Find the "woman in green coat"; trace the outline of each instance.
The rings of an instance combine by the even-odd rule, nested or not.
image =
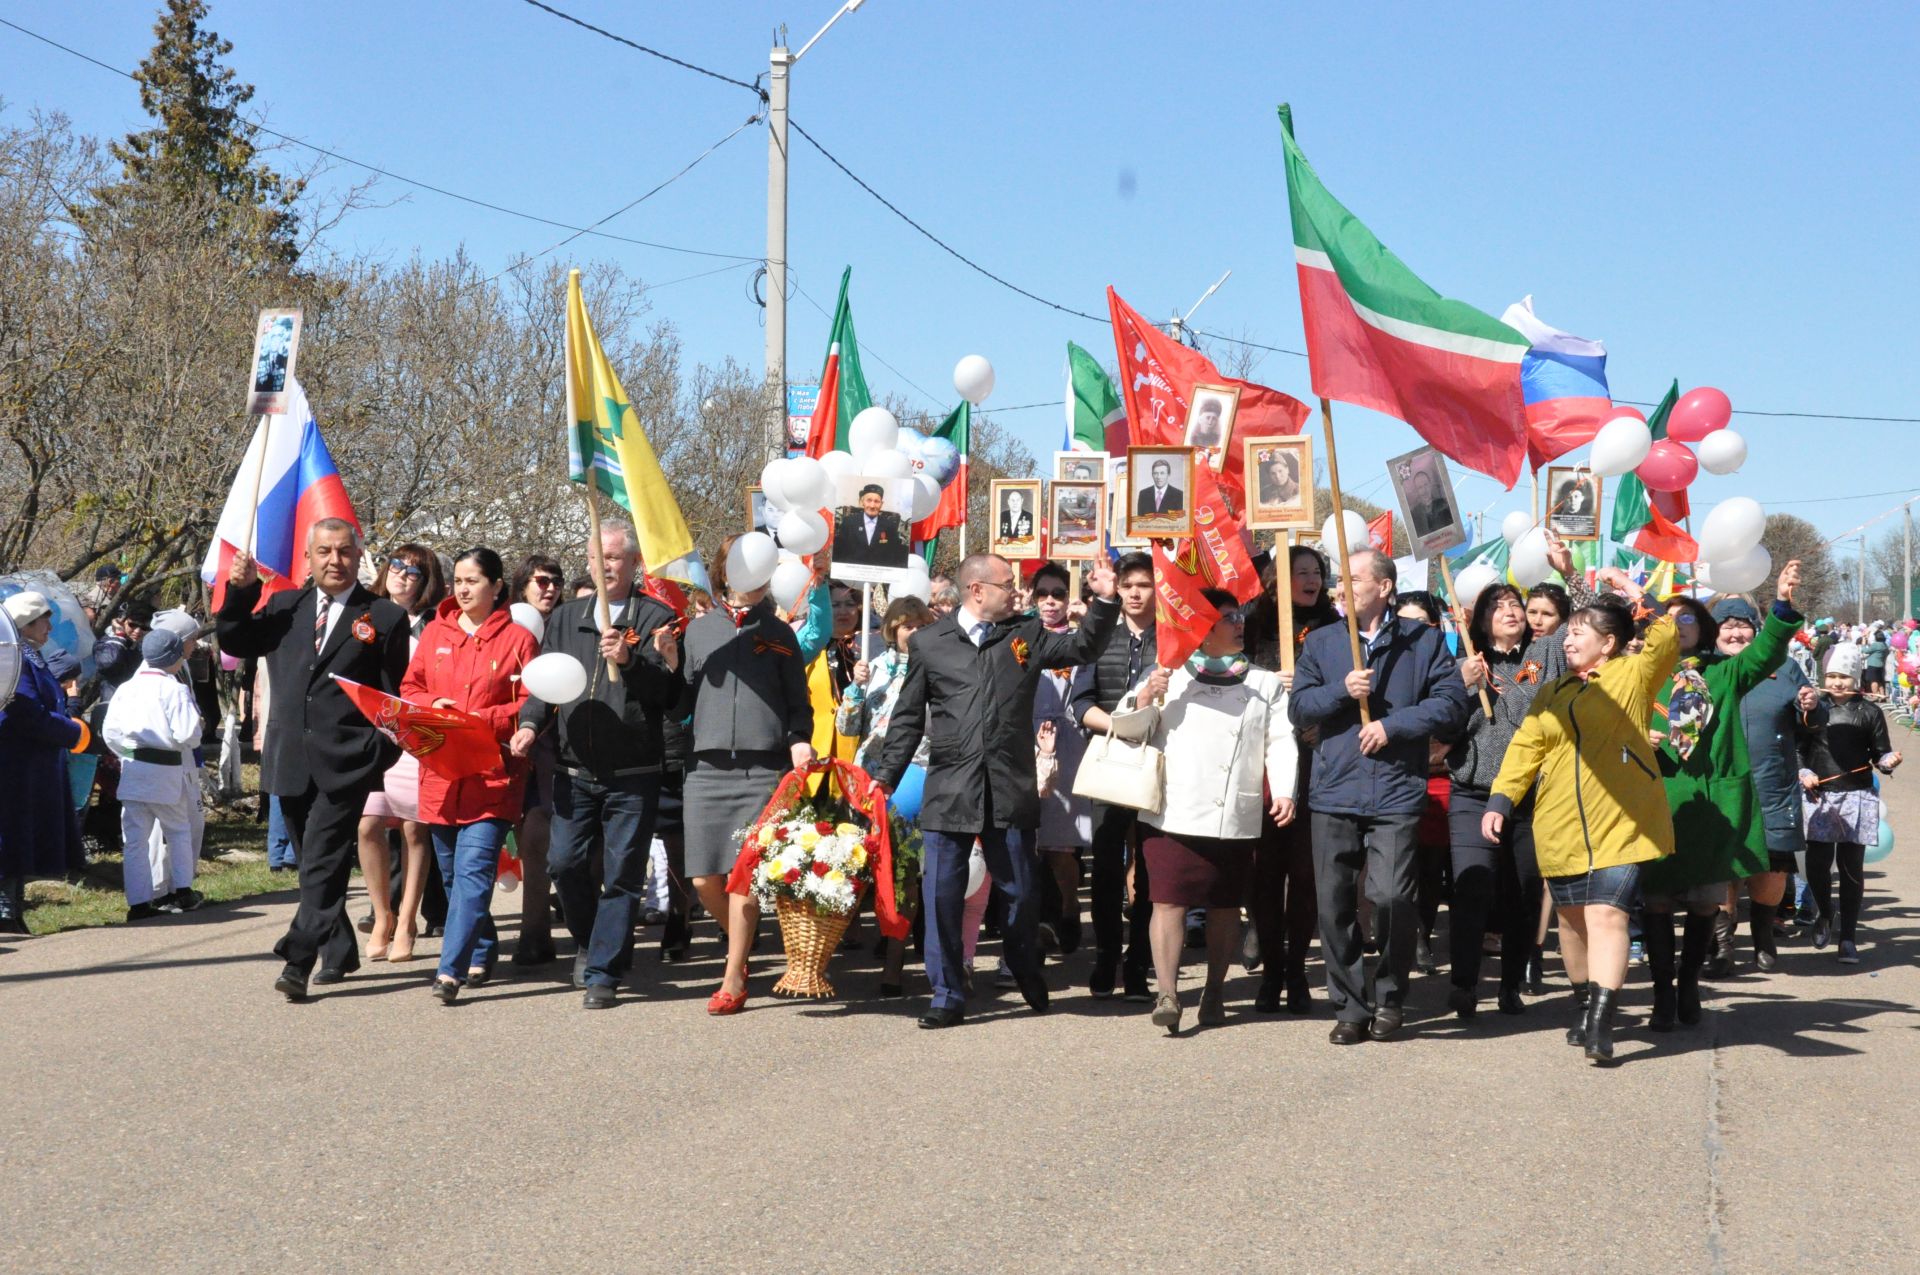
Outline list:
[[[1796,560],[1780,571],[1775,606],[1755,640],[1735,656],[1715,651],[1714,622],[1706,607],[1693,598],[1676,596],[1667,603],[1679,635],[1682,659],[1657,701],[1651,728],[1672,814],[1676,853],[1643,869],[1643,937],[1655,995],[1649,1029],[1669,1032],[1676,1019],[1691,1026],[1700,1019],[1698,980],[1729,883],[1769,869],[1764,823],[1753,781],[1738,701],[1780,667],[1802,619],[1790,602],[1800,571]],[[1677,977],[1672,918],[1677,911],[1686,913]]]

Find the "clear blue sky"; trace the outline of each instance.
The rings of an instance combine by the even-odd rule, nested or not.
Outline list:
[[[1912,79],[1920,57],[1920,11],[1910,4],[1693,6],[1385,5],[1363,13],[1293,5],[867,0],[794,69],[792,116],[855,171],[958,250],[1035,293],[1098,314],[1109,282],[1151,318],[1185,308],[1226,268],[1234,277],[1193,319],[1197,327],[1301,349],[1274,103],[1291,100],[1303,147],[1330,188],[1433,287],[1494,313],[1529,292],[1548,323],[1607,341],[1616,398],[1654,400],[1669,382],[1719,385],[1739,408],[1920,417],[1915,391],[1920,127]],[[671,174],[753,112],[750,94],[621,47],[514,0],[466,4],[344,0],[306,6],[216,0],[210,23],[236,45],[230,59],[273,127],[408,176],[579,225],[598,219]],[[990,357],[1000,378],[990,407],[1059,399],[1066,340],[1113,358],[1105,327],[1043,308],[965,269],[852,185],[795,135],[791,206],[790,376],[812,380],[823,349],[833,286],[848,263],[869,381],[938,413],[952,402],[951,366],[970,351]],[[1916,426],[1735,417],[1753,452],[1743,474],[1696,483],[1696,507],[1738,492],[1837,534],[1920,489],[1907,446]],[[834,0],[670,5],[554,0],[583,19],[747,81],[764,69],[773,26],[784,19],[796,48],[833,12]],[[608,230],[676,245],[751,256],[765,251],[765,133],[751,129]],[[469,253],[492,269],[561,237],[551,229],[383,181],[391,207],[357,214],[339,243],[388,255]],[[134,85],[0,27],[0,83],[14,119],[33,107],[64,110],[82,130],[111,135],[142,124]],[[693,359],[762,366],[763,334],[746,267],[660,288],[654,310],[676,323]],[[3,16],[128,69],[150,45],[153,3],[14,0]],[[1353,408],[1335,408],[1347,488],[1380,498],[1386,458],[1418,443],[1409,427]],[[584,238],[569,259],[605,258],[662,285],[727,262]],[[1058,407],[1004,416],[1040,456],[1059,440]],[[1305,360],[1271,354],[1253,377],[1306,398]],[[1524,501],[1477,477],[1460,485],[1462,503],[1500,513]]]

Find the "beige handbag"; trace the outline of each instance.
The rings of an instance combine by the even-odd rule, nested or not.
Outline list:
[[[1164,757],[1160,749],[1143,742],[1130,742],[1116,737],[1111,731],[1092,738],[1080,762],[1073,788],[1074,795],[1148,813],[1159,813],[1164,802]]]

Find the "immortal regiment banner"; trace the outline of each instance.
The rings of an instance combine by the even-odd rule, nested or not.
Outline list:
[[[275,593],[304,585],[303,555],[308,532],[315,522],[331,518],[343,519],[359,530],[358,520],[300,381],[290,377],[286,388],[287,412],[262,418],[241,461],[217,523],[200,576],[211,588],[214,609],[222,606],[228,573],[236,553],[250,551],[262,573],[261,605]]]
[[[1613,497],[1612,540],[1639,553],[1670,563],[1690,563],[1698,559],[1697,543],[1678,523],[1691,512],[1686,491],[1651,494],[1637,476],[1630,472],[1620,478]],[[1667,418],[1678,399],[1677,379],[1647,422],[1654,440],[1667,437]],[[1665,511],[1657,501],[1667,503]]]
[[[862,369],[849,302],[850,266],[843,271],[805,453],[815,460],[833,450],[848,450],[850,425],[854,417],[873,403]]]
[[[570,479],[609,497],[632,515],[641,553],[649,574],[708,590],[707,577],[688,528],[655,453],[637,419],[631,403],[595,335],[587,315],[577,269],[569,272],[566,312],[566,366],[570,427],[567,433]]]
[[[1602,342],[1568,334],[1539,320],[1533,310],[1533,298],[1529,295],[1503,312],[1502,321],[1524,335],[1531,345],[1520,364],[1529,460],[1536,470],[1562,455],[1588,444],[1613,413],[1606,373],[1606,352]]]
[[[1440,296],[1394,255],[1324,187],[1295,142],[1289,107],[1280,107],[1295,256],[1313,390],[1317,395],[1365,407],[1405,421],[1443,454],[1512,488],[1527,456],[1528,434],[1522,387],[1522,363],[1528,349],[1527,338],[1504,323],[1464,303]]]
[[[333,679],[371,724],[424,765],[450,781],[499,771],[502,761],[500,746],[491,728],[478,717],[461,711],[420,705],[335,675]]]

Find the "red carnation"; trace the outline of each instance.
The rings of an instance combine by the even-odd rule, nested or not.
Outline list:
[[[825,821],[820,821],[815,824],[815,831],[824,836],[833,834],[834,830],[834,826],[831,822]]]
[[[876,834],[869,834],[863,840],[863,848],[870,854],[877,854],[879,847],[879,839]]]
[[[829,866],[823,862],[815,861],[811,866],[812,873],[817,876],[824,877],[830,870]]]
[[[797,883],[800,879],[802,874],[798,868],[791,869],[784,875],[784,882],[790,885]]]

